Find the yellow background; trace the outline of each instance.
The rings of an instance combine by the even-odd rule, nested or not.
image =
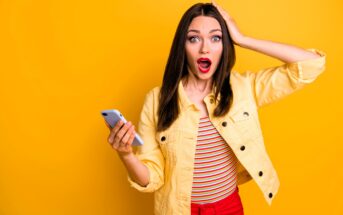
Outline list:
[[[127,1],[99,0],[95,1],[73,0],[0,0],[0,209],[0,215],[34,215],[47,214],[51,215],[94,214],[100,215],[119,214],[153,214],[153,194],[142,194],[130,187],[126,179],[126,172],[116,153],[107,142],[108,131],[100,114],[101,109],[117,108],[136,125],[145,94],[152,88],[160,84],[176,27],[182,15],[195,1],[135,0]],[[306,48],[317,48],[327,53],[327,65],[325,73],[312,84],[300,91],[276,103],[260,109],[260,117],[268,152],[280,177],[281,187],[270,208],[267,204],[254,181],[239,187],[246,215],[291,214],[343,214],[342,164],[343,159],[342,104],[343,81],[342,60],[342,1],[336,0],[294,0],[226,1],[222,0],[217,2],[232,14],[242,32],[248,36],[291,44]],[[280,61],[259,53],[237,47],[237,62],[234,68],[239,71],[250,70],[256,71],[265,67],[280,65]]]

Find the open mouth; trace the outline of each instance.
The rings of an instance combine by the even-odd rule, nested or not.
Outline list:
[[[204,73],[206,73],[210,70],[211,64],[212,63],[210,59],[208,58],[199,58],[197,61],[199,70]]]

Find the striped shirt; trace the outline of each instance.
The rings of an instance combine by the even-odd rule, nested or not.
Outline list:
[[[237,159],[230,147],[220,135],[207,116],[200,119],[196,149],[192,189],[191,199],[192,203],[200,204],[211,203],[221,200],[225,198],[234,192],[237,185],[237,174],[236,169]]]

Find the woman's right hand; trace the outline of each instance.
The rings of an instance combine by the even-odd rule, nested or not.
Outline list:
[[[125,123],[121,120],[116,123],[116,124],[112,129],[109,124],[105,121],[106,125],[110,129],[110,133],[108,138],[108,142],[111,144],[112,148],[116,150],[120,156],[125,157],[123,156],[131,155],[133,151],[132,148],[132,143],[135,136],[135,132],[134,127],[130,121],[124,124]]]
[[[147,186],[149,182],[149,171],[147,167],[134,155],[132,148],[132,143],[134,139],[135,134],[134,125],[130,122],[125,123],[120,120],[112,129],[105,120],[105,122],[110,130],[110,134],[108,138],[108,141],[115,150],[117,151],[120,158],[124,164],[128,172],[131,179],[137,183],[142,186]]]
[[[235,21],[231,15],[215,2],[215,0],[211,0],[212,3],[217,9],[225,21],[227,25],[229,32],[230,35],[234,43],[234,44],[242,46],[241,45],[242,41],[244,40],[245,36],[239,29]]]

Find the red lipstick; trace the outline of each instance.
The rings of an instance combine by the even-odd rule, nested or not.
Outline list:
[[[201,71],[199,72],[206,73],[210,70],[212,62],[211,61],[209,58],[200,58],[197,61],[198,65],[198,69]]]

